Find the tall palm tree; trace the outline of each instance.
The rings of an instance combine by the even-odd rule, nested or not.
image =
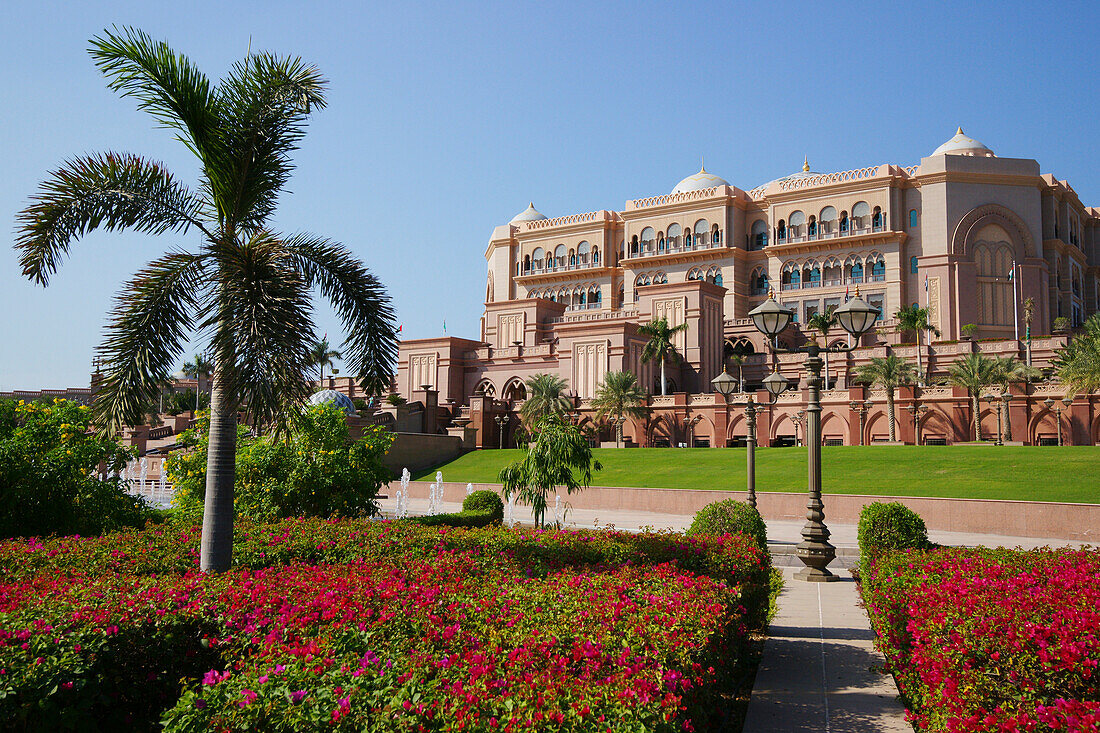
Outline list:
[[[743,367],[745,362],[745,355],[738,351],[734,351],[725,358],[727,362],[737,367],[738,373],[738,391],[740,392],[744,391]]]
[[[1028,383],[1041,376],[1042,371],[1029,365],[1012,356],[996,358],[997,380],[1000,384],[1002,394],[1007,393],[1011,383],[1023,382]],[[1007,439],[1011,441],[1011,426],[1009,422],[1010,414],[1006,404],[1003,400],[998,403],[998,410],[1000,414],[1000,424],[1005,432]]]
[[[312,361],[312,365],[319,367],[320,382],[323,382],[325,365],[331,367],[334,365],[334,359],[342,359],[342,354],[338,351],[332,350],[326,337],[313,343],[310,349],[310,357]]]
[[[95,405],[99,424],[110,434],[137,418],[196,330],[209,336],[214,372],[200,566],[205,571],[223,572],[231,565],[237,409],[246,408],[255,423],[285,431],[295,409],[308,393],[309,348],[316,336],[311,316],[313,287],[331,301],[349,335],[345,346],[353,373],[381,386],[389,382],[396,353],[396,327],[388,296],[380,283],[344,245],[302,233],[286,236],[269,228],[278,198],[294,167],[290,155],[296,149],[311,111],[325,107],[325,81],[318,70],[298,59],[251,52],[215,85],[186,57],[135,29],[112,29],[91,41],[90,54],[112,90],[132,98],[199,158],[199,185],[190,188],[159,164],[136,155],[113,153],[80,156],[65,163],[42,183],[31,204],[18,215],[17,247],[24,276],[45,286],[74,242],[92,230],[128,229],[143,233],[195,234],[192,250],[175,249],[144,267],[119,294],[101,353],[107,372]]]
[[[895,313],[899,330],[903,331],[914,331],[916,335],[917,355],[917,366],[920,386],[925,386],[927,379],[924,370],[921,349],[921,337],[924,331],[928,331],[939,337],[941,332],[928,321],[932,312],[927,308],[922,308],[914,304]]]
[[[972,418],[975,440],[981,441],[980,414],[980,397],[983,390],[989,386],[1002,380],[1003,371],[997,360],[988,358],[979,353],[970,353],[965,358],[955,361],[949,368],[949,383],[953,385],[966,388],[971,398]]]
[[[1028,366],[1032,366],[1031,337],[1031,325],[1035,310],[1035,303],[1034,298],[1028,297],[1023,301],[1025,330],[1025,362]]]
[[[890,355],[884,358],[875,357],[868,363],[860,366],[855,370],[856,381],[879,386],[885,389],[887,400],[890,442],[896,442],[895,409],[895,389],[906,384],[911,384],[915,381],[916,371],[913,364],[894,355]]]
[[[565,394],[567,387],[567,381],[559,376],[548,374],[537,374],[526,380],[527,397],[520,409],[520,415],[531,430],[535,430],[545,417],[554,415],[560,417],[573,409],[572,400]]]
[[[674,336],[688,329],[687,323],[672,327],[669,326],[667,319],[662,318],[653,320],[639,327],[639,333],[649,338],[644,348],[641,357],[642,361],[646,363],[656,360],[660,362],[661,386],[661,396],[667,395],[666,361],[670,359],[679,361],[681,357],[673,342]]]
[[[1081,331],[1062,349],[1057,352],[1053,364],[1059,378],[1065,386],[1068,394],[1074,394],[1080,392],[1094,392],[1100,390],[1100,314],[1095,314],[1086,320]]]
[[[612,417],[616,419],[616,445],[621,447],[623,432],[623,421],[626,416],[641,418],[647,414],[645,403],[646,395],[638,384],[636,376],[632,372],[614,371],[606,373],[601,383],[597,387],[591,405],[596,408],[597,419]]]
[[[198,411],[199,407],[199,394],[200,396],[199,382],[202,377],[209,380],[213,372],[213,364],[204,354],[195,354],[191,361],[185,362],[182,369],[184,374],[196,380],[195,399],[195,410]]]
[[[829,361],[829,354],[827,350],[828,342],[828,334],[830,330],[837,322],[831,310],[827,312],[821,312],[815,313],[808,318],[806,323],[807,328],[819,332],[824,342],[823,346],[827,348],[823,353],[824,355],[825,388],[828,389]],[[816,343],[816,337],[812,338]]]

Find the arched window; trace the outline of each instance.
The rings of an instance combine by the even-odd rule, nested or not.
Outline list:
[[[791,212],[788,220],[791,238],[798,237],[805,222],[805,216],[803,212],[798,210]]]
[[[574,249],[569,249],[569,266],[572,267],[576,266],[577,260],[576,253]]]
[[[709,225],[708,221],[704,219],[699,219],[694,226],[694,232],[696,236],[696,244],[705,244],[705,236],[709,230]]]
[[[767,273],[762,269],[756,269],[750,279],[751,295],[767,295],[769,288],[769,282]]]
[[[667,275],[663,272],[658,272],[654,274],[652,281],[653,284],[666,284],[668,281]]]
[[[811,215],[809,221],[807,228],[807,233],[809,237],[816,237],[818,232],[818,226],[817,221],[815,216]]]
[[[832,206],[826,206],[820,211],[819,220],[820,229],[823,234],[828,234],[834,231],[837,217],[837,210]]]
[[[599,307],[602,303],[602,290],[597,289],[595,292],[595,304]]]
[[[841,235],[844,235],[848,233],[850,229],[850,225],[848,215],[846,211],[842,211],[840,215],[839,224],[839,230]]]
[[[822,270],[823,281],[825,286],[834,286],[842,284],[842,280],[843,276],[841,263],[834,258],[831,258],[824,263]]]
[[[654,250],[655,236],[655,230],[651,227],[645,227],[640,234],[642,250],[644,252],[651,252]]]
[[[687,275],[686,280],[691,281],[698,280],[702,278],[702,271],[698,268],[692,268]]]
[[[782,274],[781,287],[782,290],[790,290],[799,289],[801,284],[801,272],[798,266],[789,264],[784,269]]]
[[[586,241],[581,241],[577,247],[577,254],[579,263],[583,265],[589,263],[590,248],[591,250],[590,244]]]
[[[669,249],[679,249],[682,243],[682,228],[678,223],[674,223],[669,225],[667,233],[667,245]]]
[[[812,263],[804,273],[804,278],[803,282],[806,287],[820,287],[821,285],[822,275],[820,267],[817,263]]]
[[[475,394],[481,393],[489,397],[495,396],[495,388],[491,381],[487,379],[482,379],[477,385],[474,390]]]
[[[657,236],[657,251],[662,253],[665,249],[666,243],[665,238],[663,232],[659,232]]]
[[[531,268],[531,259],[529,255],[525,255],[524,257],[523,270],[525,273],[530,272]]]
[[[618,289],[617,303],[613,303],[613,307],[622,307],[625,301],[625,282],[620,282]]]
[[[593,247],[591,255],[593,265],[598,265],[600,262],[600,255],[598,247]]]
[[[639,253],[639,246],[638,237],[636,236],[632,236],[630,250],[630,256],[637,256]]]
[[[776,238],[778,243],[783,243],[786,239],[786,228],[783,220],[779,220],[777,227],[777,234]]]
[[[751,231],[750,246],[750,250],[758,250],[767,246],[767,223],[763,220],[758,220],[753,223]]]
[[[566,254],[567,250],[564,244],[561,244],[556,247],[553,265],[555,267],[559,267],[565,265],[566,261]]]
[[[723,286],[723,280],[721,270],[718,266],[713,266],[708,269],[706,276],[707,281],[719,286]]]
[[[1006,275],[1010,272],[1013,255],[1011,247],[1005,242],[992,243],[980,242],[973,250],[975,263],[978,289],[978,299],[977,308],[979,324],[1006,326],[1013,324],[1013,287]]]
[[[910,274],[918,274],[918,257],[913,255],[910,259]]]
[[[532,262],[534,270],[541,270],[544,265],[543,261],[545,256],[544,250],[540,247],[535,249],[532,255]]]
[[[864,201],[858,201],[852,208],[852,217],[854,220],[855,227],[859,229],[866,228],[870,223],[864,219],[869,216],[871,212],[869,204]]]
[[[876,206],[872,218],[872,227],[873,231],[878,231],[883,228],[884,218],[881,208]]]
[[[868,262],[871,272],[871,282],[884,281],[885,279],[885,263],[881,256],[882,255],[873,255]]]
[[[717,245],[721,244],[721,232],[719,229],[717,224],[712,226],[711,233],[711,240],[712,244]]]
[[[909,212],[909,228],[914,229],[918,227],[918,214],[916,209],[911,209]]]

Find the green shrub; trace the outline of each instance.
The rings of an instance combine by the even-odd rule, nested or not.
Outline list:
[[[707,535],[742,534],[752,538],[762,550],[767,551],[766,526],[758,510],[744,502],[731,499],[710,504],[702,508],[695,516],[691,525],[687,531],[688,535]]]
[[[456,513],[432,515],[412,518],[415,522],[427,526],[480,527],[500,524],[503,519],[503,501],[495,492],[488,490],[482,490],[471,493],[463,500],[463,511]]]
[[[927,549],[929,545],[925,523],[918,514],[899,502],[874,502],[864,507],[861,512],[858,527],[858,543],[860,550],[860,571],[862,576],[867,565],[877,556],[886,552],[905,549]]]
[[[48,403],[0,400],[0,537],[65,534],[95,535],[120,528],[145,526],[149,508],[142,499],[128,494],[118,477],[102,481],[97,478],[100,465],[105,465],[108,471],[117,473],[133,454],[115,441],[95,435],[91,420],[91,409],[64,399]]]
[[[347,517],[376,514],[378,509],[375,498],[381,486],[390,479],[390,472],[382,465],[382,459],[392,443],[394,435],[377,426],[367,426],[361,439],[351,441],[344,412],[330,403],[310,407],[297,423],[289,440],[285,442],[271,437],[253,438],[243,426],[238,427],[236,475],[234,503],[237,515],[258,520],[269,520],[292,516]],[[206,485],[208,416],[202,415],[195,428],[184,433],[180,441],[193,448],[189,452],[167,459],[168,470],[177,490],[176,506],[182,516],[197,520],[201,514]]]

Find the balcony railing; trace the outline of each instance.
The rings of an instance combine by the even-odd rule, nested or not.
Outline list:
[[[623,255],[627,259],[637,259],[686,252],[706,250],[723,247],[722,242],[718,241],[698,244],[677,244],[661,247],[651,242],[647,242],[640,245],[638,250],[633,252],[628,251]]]
[[[794,236],[788,228],[783,236],[776,234],[776,244],[794,244],[798,243],[834,239],[852,236],[858,236],[887,230],[882,222],[875,224],[859,225],[851,224],[844,228],[837,226],[831,226],[827,232],[823,226],[819,226],[814,235],[804,231]]]
[[[601,266],[601,262],[593,262],[579,262],[572,264],[565,264],[549,266],[531,267],[523,269],[522,263],[517,263],[517,275],[534,275],[555,273],[589,269]]]

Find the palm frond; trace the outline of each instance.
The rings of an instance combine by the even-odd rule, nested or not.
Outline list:
[[[239,400],[236,406],[245,406],[258,424],[269,425],[277,432],[284,432],[295,415],[295,408],[309,395],[309,385],[304,375],[310,364],[310,347],[314,337],[309,286],[285,251],[281,240],[263,231],[240,245],[220,248],[217,306],[209,311],[203,327],[211,330],[215,369],[225,393]]]
[[[115,434],[125,426],[143,422],[145,409],[155,399],[186,344],[193,328],[199,294],[202,290],[206,272],[206,259],[200,256],[179,252],[169,254],[151,263],[137,274],[119,295],[100,352],[107,366],[105,379],[96,397],[95,406],[97,421],[108,434]]]
[[[306,64],[298,58],[281,59],[268,53],[259,53],[238,62],[217,88],[218,105],[223,109],[224,156],[208,168],[212,191],[224,220],[239,222],[244,229],[253,230],[261,228],[275,210],[278,195],[294,168],[290,153],[295,150],[305,131],[305,122],[313,109],[323,109],[325,105],[324,90],[327,84],[317,68]]]
[[[319,288],[323,297],[330,301],[340,317],[348,335],[340,350],[349,373],[363,379],[364,388],[376,392],[383,391],[391,382],[397,355],[396,322],[390,299],[383,286],[346,247],[330,240],[299,234],[283,242],[290,258],[309,286]]]
[[[92,39],[89,51],[96,65],[108,80],[108,87],[126,97],[138,99],[140,109],[148,112],[165,126],[180,131],[178,137],[201,159],[206,159],[209,150],[218,143],[218,117],[208,78],[195,67],[186,56],[177,53],[162,41],[155,41],[141,30],[125,27],[114,29]]]
[[[73,241],[97,229],[113,230],[128,229],[151,234],[159,234],[169,231],[185,232],[192,225],[206,233],[202,223],[203,203],[187,186],[179,182],[158,163],[147,161],[135,155],[109,153],[75,158],[51,173],[32,197],[32,203],[17,215],[17,235],[15,244],[24,276],[46,285],[51,275],[56,272]]]

